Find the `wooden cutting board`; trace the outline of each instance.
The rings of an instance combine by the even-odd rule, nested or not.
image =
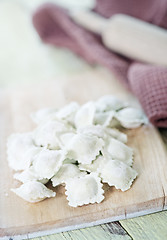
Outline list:
[[[125,192],[121,192],[113,187],[104,186],[105,190],[105,199],[102,203],[73,208],[68,206],[63,187],[56,187],[57,197],[33,204],[26,202],[10,191],[10,188],[18,187],[20,183],[12,178],[13,171],[8,168],[6,157],[6,140],[9,135],[14,132],[23,132],[32,130],[35,126],[28,115],[39,108],[52,106],[61,107],[65,104],[73,100],[77,101],[81,104],[89,100],[94,100],[105,94],[113,94],[122,99],[128,99],[132,104],[136,104],[134,97],[127,91],[106,71],[102,69],[67,78],[59,79],[43,84],[16,88],[1,91],[0,98],[0,161],[1,165],[0,184],[0,235],[1,239],[9,239],[9,237],[16,239],[25,239],[32,237],[90,226],[113,221],[142,215],[163,210],[167,207],[167,153],[159,133],[151,124],[132,130],[127,130],[128,138],[128,145],[132,147],[135,153],[134,168],[139,174],[131,189]]]

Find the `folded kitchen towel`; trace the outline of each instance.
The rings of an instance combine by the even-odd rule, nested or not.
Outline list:
[[[167,127],[167,68],[158,66],[135,62],[114,53],[105,47],[102,42],[100,36],[96,35],[77,25],[68,15],[68,11],[53,4],[45,4],[36,11],[33,17],[33,23],[42,40],[47,43],[61,47],[67,47],[90,63],[91,64],[98,63],[108,68],[117,75],[123,84],[130,89],[138,98],[150,121],[157,127]],[[94,11],[107,18],[117,13],[121,13],[133,16],[165,28],[167,28],[167,0],[142,0],[138,1],[130,0],[97,0],[97,1]]]
[[[74,23],[68,15],[67,11],[55,5],[49,4],[44,5],[38,9],[33,18],[34,25],[43,41],[54,45],[62,47],[66,47],[70,49],[82,57],[87,61],[92,64],[97,63],[101,64],[109,68],[120,77],[122,81],[126,83],[126,79],[129,63],[122,58],[113,53],[106,48],[102,43],[100,37],[88,31]]]

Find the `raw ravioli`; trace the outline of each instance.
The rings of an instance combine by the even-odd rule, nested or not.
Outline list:
[[[61,148],[65,148],[70,142],[73,137],[76,136],[75,132],[64,132],[66,133],[61,133],[57,134],[59,143],[59,146],[61,146]]]
[[[42,179],[38,180],[38,176],[35,175],[31,168],[31,167],[28,169],[27,169],[20,173],[16,173],[14,174],[14,178],[18,180],[23,183],[24,183],[35,180],[40,182],[44,184],[46,184],[49,180],[45,178],[46,179]]]
[[[148,121],[142,111],[138,109],[130,107],[123,109],[118,112],[117,111],[116,117],[119,122],[120,122],[123,127],[128,128],[136,128],[140,126]]]
[[[129,189],[133,181],[136,177],[137,176],[137,172],[133,169],[124,163],[120,161],[116,160],[111,160],[107,162],[106,163],[106,164],[100,167],[102,168],[100,170],[99,168],[100,176],[102,179],[102,181],[109,184],[109,186],[115,186],[116,189],[120,189],[123,191],[125,191]]]
[[[74,128],[67,123],[66,122],[54,119],[51,120],[47,121],[37,127],[37,128],[34,132],[34,140],[36,145],[39,146],[46,147],[50,149],[60,149],[60,146],[57,134],[61,132],[67,132],[72,130]]]
[[[26,169],[31,165],[32,159],[28,154],[27,152],[32,149],[35,149],[32,151],[38,151],[39,149],[35,147],[32,136],[32,133],[15,133],[17,134],[13,134],[8,138],[7,147],[8,162],[10,167],[15,170],[22,170]]]
[[[90,164],[79,164],[79,169],[82,170],[90,172],[97,172],[98,174],[98,169],[103,165],[104,165],[106,161],[107,161],[105,157],[101,155],[100,155]]]
[[[106,131],[107,135],[108,135],[118,140],[119,141],[124,142],[122,143],[127,143],[127,135],[119,131],[118,129],[114,128],[108,128],[110,127],[106,128]]]
[[[62,184],[68,181],[68,179],[75,177],[78,177],[86,175],[86,172],[81,172],[79,168],[76,165],[72,164],[64,164],[56,174],[52,179],[51,177],[52,184],[54,187],[60,184]]]
[[[96,101],[96,108],[98,112],[103,112],[107,111],[114,110],[116,111],[121,109],[127,106],[127,103],[124,102],[120,100],[114,96],[110,95],[107,95],[102,97]]]
[[[80,163],[85,164],[89,164],[94,160],[95,160],[97,155],[99,155],[99,153],[104,145],[104,141],[101,139],[95,136],[92,136],[84,134],[76,134],[71,140],[69,144],[67,146],[67,150],[68,152],[67,157],[74,159],[75,159]]]
[[[45,178],[49,179],[55,175],[59,170],[62,165],[64,160],[65,160],[66,152],[62,150],[55,150],[43,149],[36,157],[33,163],[32,168],[38,179],[42,179]]]
[[[106,157],[110,156],[112,159],[119,160],[125,163],[130,166],[132,165],[133,161],[133,150],[129,147],[127,146],[123,143],[113,138],[109,138],[107,143],[102,151],[103,155]]]
[[[37,181],[30,181],[23,184],[18,188],[14,189],[11,189],[12,191],[25,200],[33,203],[41,201],[45,199],[46,198],[55,197],[56,195],[56,193],[49,189],[43,184]]]
[[[67,200],[69,201],[69,205],[73,207],[81,206],[86,204],[93,203],[99,203],[104,199],[103,192],[104,194],[104,190],[102,188],[101,180],[96,173],[92,173],[88,175],[86,175],[83,177],[78,177],[69,179],[66,183],[66,187],[65,185],[66,190],[65,194],[67,195]]]
[[[76,128],[83,127],[88,125],[92,125],[94,120],[95,110],[96,112],[95,106],[93,102],[89,102],[87,103],[82,106],[81,107],[77,112],[75,116],[75,121],[74,119],[75,125]]]
[[[62,119],[66,120],[73,125],[74,125],[74,120],[76,112],[78,111],[80,106],[79,105],[77,102],[72,102],[70,103],[59,110],[56,115],[58,119]]]
[[[95,124],[98,124],[103,126],[106,127],[111,125],[114,119],[115,113],[114,111],[110,111],[106,112],[98,112],[95,114],[94,121]]]
[[[104,127],[100,125],[89,125],[84,127],[78,128],[78,133],[84,134],[92,136],[96,136],[100,138],[104,138],[105,134],[106,134],[105,131]]]
[[[147,119],[141,110],[135,108],[111,95],[106,95],[95,101],[89,101],[81,106],[76,102],[72,102],[59,109],[53,108],[48,108],[42,109],[31,115],[33,121],[38,124],[37,128],[31,133],[14,134],[9,137],[7,147],[9,166],[15,170],[24,170],[14,174],[14,178],[23,183],[19,188],[13,190],[17,195],[30,202],[37,202],[49,197],[54,197],[56,193],[48,189],[44,184],[51,180],[53,187],[60,185],[65,185],[67,198],[70,206],[75,207],[91,203],[99,203],[104,199],[102,185],[101,181],[120,190],[125,191],[129,189],[133,181],[136,177],[137,173],[132,167],[134,154],[132,149],[126,145],[127,141],[127,135],[121,131],[121,125],[125,128],[136,128],[143,124],[147,123]]]

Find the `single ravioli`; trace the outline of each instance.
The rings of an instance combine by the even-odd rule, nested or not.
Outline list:
[[[121,110],[116,113],[116,118],[120,123],[123,127],[133,129],[131,128],[136,128],[142,125],[143,124],[148,123],[148,121],[146,117],[143,112],[139,109],[134,108],[130,107],[128,107],[126,108]]]
[[[111,160],[107,162],[106,163],[106,164],[100,167],[102,168],[99,169],[100,175],[101,179],[102,177],[102,182],[108,183],[110,187],[111,186],[115,186],[116,189],[120,189],[123,191],[125,191],[129,189],[132,184],[133,180],[136,178],[137,174],[137,172],[133,169],[124,163],[120,161],[116,160]]]
[[[31,131],[27,133],[21,133],[13,134],[8,138],[7,147],[8,163],[11,168],[17,171],[18,170],[22,170],[26,169],[31,165],[33,152],[39,151],[39,148],[36,148],[36,146],[34,144]]]
[[[64,184],[69,179],[74,177],[78,177],[86,175],[86,172],[81,172],[79,168],[76,165],[72,164],[63,164],[62,166],[53,178],[51,178],[52,184],[54,187],[60,185],[60,184]]]
[[[123,143],[115,139],[110,137],[106,143],[105,147],[102,149],[102,153],[106,158],[111,157],[112,159],[119,160],[125,163],[130,166],[132,165],[133,161],[133,150],[129,147],[127,146]]]
[[[32,165],[32,170],[37,177],[38,180],[46,178],[49,179],[55,175],[59,170],[63,163],[66,157],[66,152],[63,150],[54,150],[44,149],[38,154],[37,154],[35,159]]]
[[[103,112],[112,110],[116,111],[121,109],[127,106],[127,102],[126,104],[125,102],[120,100],[114,96],[110,95],[106,95],[102,97],[97,100],[95,104],[96,104],[96,108],[97,112]]]
[[[66,190],[65,194],[67,195],[67,200],[69,201],[69,205],[73,207],[81,206],[87,204],[92,203],[99,203],[104,199],[103,192],[104,194],[104,190],[102,188],[103,184],[102,186],[101,180],[96,173],[91,173],[91,174],[80,177],[72,178],[67,181],[66,184],[65,188]]]
[[[55,197],[56,195],[56,193],[49,189],[43,184],[37,181],[30,181],[23,184],[18,188],[14,189],[11,189],[11,191],[12,191],[20,197],[29,202],[35,203],[43,200],[46,198]]]
[[[60,149],[60,147],[59,140],[57,135],[61,132],[66,132],[71,131],[73,130],[72,126],[65,122],[66,121],[56,119],[52,119],[45,122],[38,126],[36,130],[34,132],[34,140],[36,145],[46,147],[50,149]]]
[[[96,110],[95,107],[94,102],[90,101],[91,102],[88,102],[80,107],[80,108],[77,112],[75,116],[75,121],[74,119],[75,126],[76,128],[83,127],[88,125],[92,125],[94,120],[95,110]]]
[[[95,160],[104,145],[104,141],[102,139],[95,136],[91,136],[86,134],[82,134],[78,133],[73,137],[69,143],[66,148],[68,152],[67,155],[68,158],[71,158],[76,160],[80,163],[85,164],[89,164],[94,160]]]

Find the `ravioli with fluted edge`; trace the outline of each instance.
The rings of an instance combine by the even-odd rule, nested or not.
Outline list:
[[[141,109],[132,107],[127,102],[122,101],[111,95],[106,95],[95,101],[90,101],[80,106],[77,102],[72,102],[59,109],[54,107],[39,110],[35,113],[31,114],[32,120],[39,126],[31,132],[23,133],[16,133],[9,136],[7,143],[7,158],[9,166],[16,171],[13,177],[21,183],[20,187],[11,190],[17,195],[27,201],[32,203],[44,200],[45,198],[56,197],[57,186],[61,185],[65,186],[65,194],[67,198],[69,206],[74,207],[82,206],[88,204],[99,203],[104,200],[104,196],[103,183],[107,183],[110,187],[114,187],[122,191],[127,191],[131,186],[138,174],[132,167],[135,157],[133,149],[126,145],[128,141],[126,134],[120,130],[124,128],[133,129],[149,122]],[[49,189],[46,185],[50,181],[54,189]]]

